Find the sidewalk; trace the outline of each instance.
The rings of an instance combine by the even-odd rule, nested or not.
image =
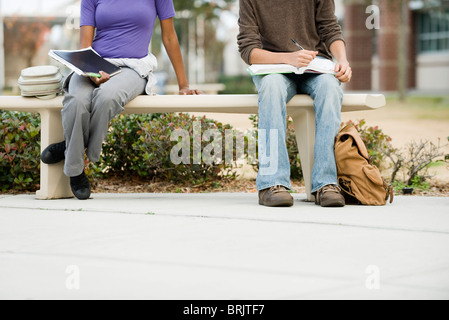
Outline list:
[[[449,299],[449,198],[396,197],[394,204],[383,207],[348,207],[341,209],[326,209],[304,202],[305,195],[295,194],[295,207],[274,209],[258,206],[256,194],[222,194],[96,194],[88,201],[69,200],[37,201],[33,195],[0,196],[0,299],[296,299]]]

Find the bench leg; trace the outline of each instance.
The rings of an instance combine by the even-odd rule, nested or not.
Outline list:
[[[64,163],[53,165],[46,165],[41,162],[40,179],[40,189],[36,194],[36,198],[42,200],[72,198],[73,194],[71,191],[69,178],[64,175],[63,168]],[[43,151],[48,145],[60,142],[64,140],[63,135],[61,112],[60,110],[46,110],[41,112],[40,111],[41,119],[41,151]]]
[[[299,112],[292,117],[295,130],[299,153],[303,172],[306,191],[308,201],[315,202],[315,197],[311,194],[312,188],[312,173],[314,162],[315,129],[315,114],[312,108],[311,110],[297,111]]]

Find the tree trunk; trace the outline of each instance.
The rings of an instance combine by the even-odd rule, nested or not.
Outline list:
[[[401,0],[400,9],[400,29],[399,33],[398,68],[398,90],[399,99],[402,103],[406,100],[407,82],[407,74],[408,54],[407,50],[408,44],[408,0]]]
[[[5,86],[5,67],[4,42],[4,37],[3,22],[3,18],[1,4],[2,3],[0,0],[0,96],[2,93],[3,89]]]

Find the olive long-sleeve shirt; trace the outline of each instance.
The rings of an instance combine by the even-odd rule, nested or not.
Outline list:
[[[341,28],[335,15],[335,5],[334,0],[240,0],[239,30],[238,41],[239,51],[243,59],[247,64],[251,64],[251,52],[256,48],[267,50],[273,52],[292,52],[300,50],[290,39],[294,38],[305,49],[319,52],[319,56],[331,59],[330,46],[336,40],[344,41]]]

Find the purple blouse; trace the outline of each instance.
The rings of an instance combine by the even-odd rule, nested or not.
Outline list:
[[[161,20],[169,19],[175,16],[173,0],[82,0],[81,7],[81,26],[92,26],[96,28],[96,33],[93,44],[93,48],[104,58],[135,58],[140,59],[148,55],[150,42],[157,17]]]

